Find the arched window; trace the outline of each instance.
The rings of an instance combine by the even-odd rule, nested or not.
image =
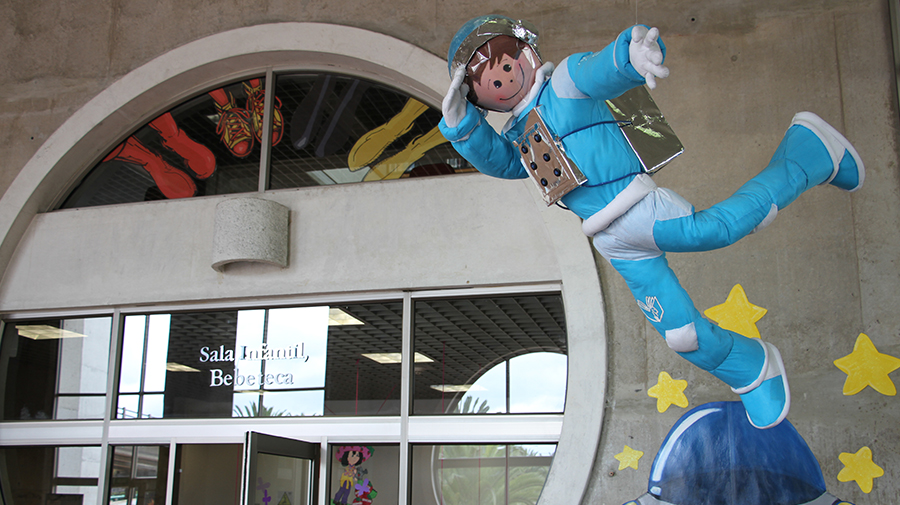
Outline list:
[[[285,73],[262,75],[211,89],[185,101],[142,126],[106,154],[67,197],[61,207],[72,208],[176,198],[254,192],[259,190],[281,189],[451,174],[474,171],[455,151],[436,128],[442,113],[412,96],[369,79],[333,73],[313,73]]]

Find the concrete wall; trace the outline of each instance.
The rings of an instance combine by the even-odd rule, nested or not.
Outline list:
[[[492,11],[531,20],[541,29],[543,57],[554,62],[574,51],[599,50],[621,30],[636,21],[660,27],[668,48],[671,77],[661,82],[654,95],[688,151],[656,177],[658,184],[673,188],[701,209],[727,196],[765,164],[795,111],[813,110],[853,139],[868,168],[866,187],[851,195],[828,187],[815,189],[780,213],[773,226],[722,251],[669,257],[672,265],[701,311],[723,302],[732,286],[740,282],[752,303],[770,310],[757,324],[764,338],[778,344],[789,370],[794,399],[789,419],[806,439],[821,465],[830,493],[858,504],[895,502],[900,490],[900,400],[867,389],[852,397],[840,394],[845,375],[831,362],[850,353],[858,334],[866,332],[880,352],[900,357],[900,198],[896,88],[887,0],[821,0],[741,2],[703,1],[558,2],[384,1],[327,1],[150,2],[135,0],[68,2],[9,0],[0,25],[0,117],[5,127],[0,138],[0,188],[5,190],[53,132],[77,110],[124,75],[168,51],[202,37],[245,26],[284,21],[311,21],[341,24],[386,34],[443,57],[455,28],[474,15]],[[645,492],[650,463],[671,425],[685,411],[674,406],[661,415],[647,392],[661,370],[690,382],[686,393],[692,407],[710,401],[735,399],[727,387],[687,364],[670,351],[645,320],[618,275],[598,259],[608,326],[608,384],[601,444],[592,468],[593,479],[582,503],[618,505]],[[868,495],[853,482],[838,483],[839,452],[855,452],[864,445],[873,448],[875,462],[886,471]],[[626,444],[645,453],[638,470],[618,470],[616,456]],[[26,308],[34,299],[6,290],[0,302],[4,308]],[[19,262],[3,282],[28,283]],[[53,242],[53,234],[28,239]],[[59,304],[77,303],[64,296]]]

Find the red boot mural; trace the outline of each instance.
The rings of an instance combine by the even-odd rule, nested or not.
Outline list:
[[[191,197],[196,194],[197,188],[191,177],[186,173],[168,163],[158,154],[151,151],[133,135],[117,147],[103,160],[104,162],[118,160],[141,166],[150,174],[164,196],[171,199]]]
[[[254,136],[257,141],[262,142],[263,123],[265,96],[265,92],[264,87],[260,79],[253,79],[243,83],[247,97],[246,108],[250,116],[250,125]],[[272,146],[278,145],[283,135],[284,127],[283,128],[284,121],[281,109],[282,104],[277,95],[274,99],[272,115],[273,120],[272,129]]]
[[[177,125],[174,119],[170,113],[166,113],[149,124],[154,129],[159,133],[163,140],[163,146],[183,157],[189,169],[195,174],[198,179],[206,179],[214,173],[216,168],[216,159],[212,152],[205,146],[194,141],[181,129]]]
[[[251,125],[251,115],[246,109],[237,107],[233,95],[220,88],[208,93],[215,102],[219,117],[216,133],[220,135],[221,140],[231,153],[240,158],[248,156],[254,145],[254,137]]]

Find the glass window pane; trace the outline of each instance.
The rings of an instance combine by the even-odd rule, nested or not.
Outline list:
[[[61,396],[57,397],[55,414],[55,419],[103,419],[106,407],[106,400],[105,395],[101,396],[82,396],[74,395],[72,396]]]
[[[331,308],[326,373],[325,416],[400,416],[400,400],[402,336],[402,302],[381,302],[374,303],[343,305]]]
[[[166,499],[169,451],[169,446],[110,446],[113,454],[113,463],[110,470],[109,489],[109,505],[156,505],[164,503]]]
[[[100,447],[56,447],[0,447],[0,479],[4,484],[1,488],[2,502],[17,505],[94,505],[98,497],[98,485],[100,466]]]
[[[127,316],[125,320],[122,344],[119,387],[119,393],[132,393],[141,391],[141,383],[144,360],[143,355],[145,344],[146,325],[148,320],[147,316],[140,315],[138,316]]]
[[[276,309],[269,309],[267,332],[267,348],[270,358],[262,360],[267,389],[323,388],[325,384],[325,375],[329,322],[329,306]]]
[[[173,495],[173,505],[231,505],[239,503],[240,478],[242,470],[242,444],[188,444],[177,446],[175,480]]]
[[[123,383],[117,406],[117,418],[203,418],[280,416],[399,415],[399,403],[402,302],[393,301],[335,306],[300,307],[126,316],[123,338]],[[124,367],[136,368],[145,370],[136,376]]]
[[[375,503],[399,503],[399,467],[400,451],[398,445],[354,444],[332,445],[330,449],[328,488],[326,492],[328,503],[339,505],[359,505]]]
[[[412,451],[411,502],[420,505],[492,505],[498,503],[532,504],[536,503],[547,477],[555,448],[555,444],[520,445],[416,445]]]
[[[272,148],[269,188],[276,189],[394,179],[409,177],[450,174],[474,170],[456,152],[439,132],[437,127],[442,112],[388,87],[360,78],[330,74],[294,74],[276,76],[275,123],[284,122],[284,137]]]
[[[507,362],[504,361],[496,365],[478,378],[464,393],[461,401],[457,404],[455,412],[466,414],[505,413],[507,402],[506,396],[507,372]]]
[[[166,367],[168,346],[170,316],[165,314],[150,315],[149,321],[144,375],[143,392],[161,392],[165,390]]]
[[[139,417],[140,407],[139,403],[140,401],[140,395],[119,395],[117,402],[116,419],[135,419]]]
[[[253,486],[251,503],[263,505],[287,504],[296,505],[312,505],[313,500],[311,495],[313,475],[312,460],[270,454],[260,453],[257,456],[257,485]]]
[[[560,412],[564,410],[565,395],[567,380],[567,356],[562,354],[545,352],[538,352],[518,356],[509,360],[510,396],[510,413],[545,413]]]
[[[564,310],[560,294],[531,295],[415,301],[413,343],[416,356],[415,373],[413,377],[413,413],[425,415],[460,413],[470,414],[487,413],[522,413],[537,407],[539,412],[561,412],[565,394],[565,364],[551,360],[554,368],[545,370],[553,376],[544,387],[535,390],[529,376],[506,364],[519,356],[550,353],[564,357],[567,351]],[[537,396],[544,397],[539,405],[535,403]]]
[[[71,193],[61,207],[69,208],[198,196],[228,194],[257,191],[259,186],[260,149],[265,79],[260,77],[225,86],[197,96],[166,112],[138,130],[106,155]]]
[[[0,345],[0,375],[3,379],[0,395],[3,406],[3,419],[102,419],[108,369],[111,317],[94,318],[16,322],[7,324]]]

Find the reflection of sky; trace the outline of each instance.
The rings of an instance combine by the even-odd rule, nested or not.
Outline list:
[[[263,360],[242,360],[243,346],[257,350],[262,346],[264,324],[268,324],[265,331],[267,349],[272,350],[298,347],[298,359],[265,359],[264,373],[276,379],[282,378],[283,384],[266,384],[262,402],[263,408],[271,408],[273,413],[296,416],[303,415],[310,416],[323,415],[324,405],[324,390],[280,392],[270,390],[282,388],[324,388],[329,306],[277,309],[269,309],[267,322],[265,309],[239,311],[235,349],[237,374],[246,377],[255,374],[256,380],[252,386],[246,381],[241,384],[235,383],[235,391],[260,389],[258,377],[263,370]],[[260,401],[260,394],[236,393],[233,397],[233,406],[243,413]],[[286,374],[290,374],[293,383],[288,384]]]
[[[143,358],[144,330],[147,316],[127,316],[125,320],[122,349],[122,363],[120,369],[120,392],[140,392],[140,383],[141,365]]]
[[[564,408],[567,372],[567,357],[561,354],[544,352],[535,352],[509,359],[510,397],[510,413],[533,413],[562,412]],[[491,413],[505,412],[506,394],[506,361],[495,366],[476,380],[473,386],[460,403],[470,396],[479,401],[487,400]]]
[[[281,386],[287,388],[310,387],[324,387],[329,313],[329,306],[276,309],[270,309],[269,314],[267,340],[269,349],[284,348],[301,345],[302,353],[310,358],[306,361],[303,355],[299,359],[279,360],[267,360],[266,365],[266,373],[289,373],[293,375],[293,385]]]
[[[123,337],[122,362],[120,380],[120,392],[140,392],[142,370],[144,374],[144,383],[143,392],[161,392],[165,391],[166,367],[171,316],[167,314],[157,314],[149,316],[149,326],[147,321],[148,316],[126,316]],[[147,331],[146,360],[144,354],[144,347],[145,327]]]
[[[240,356],[243,345],[252,348],[258,348],[262,342],[262,332],[265,319],[265,309],[259,309],[257,310],[246,310],[238,311],[235,345],[234,347],[236,374],[244,376],[251,375],[255,375],[258,377],[261,370],[261,361],[238,361]],[[245,383],[241,387],[235,383],[235,390],[246,389],[258,389],[257,385],[251,386]]]
[[[554,456],[556,448],[556,444],[538,444],[522,445],[520,444],[515,447],[520,447],[527,451],[534,456]]]
[[[506,361],[495,366],[480,377],[476,381],[470,389],[462,398],[459,404],[461,407],[467,398],[473,397],[473,408],[477,408],[484,399],[489,407],[488,413],[505,413],[506,409]]]
[[[265,360],[265,375],[272,374],[275,379],[281,374],[291,374],[294,383],[267,384],[266,389],[291,388],[324,387],[328,324],[328,306],[278,309],[269,310],[266,337],[267,350],[292,348],[299,345],[298,354],[304,354],[296,359],[273,359]],[[245,382],[241,385],[235,384],[235,390],[259,389],[258,377],[262,371],[262,360],[243,360],[243,346],[256,350],[261,349],[266,310],[255,310],[239,311],[235,349],[235,364],[240,376],[256,375],[257,379],[252,386]],[[287,381],[286,376],[282,375],[283,381]]]
[[[144,384],[144,392],[163,392],[165,389],[166,367],[171,316],[167,314],[150,315],[148,338]]]
[[[564,406],[567,371],[567,356],[555,353],[540,352],[523,355],[510,360],[510,409],[512,413],[563,412]]]

